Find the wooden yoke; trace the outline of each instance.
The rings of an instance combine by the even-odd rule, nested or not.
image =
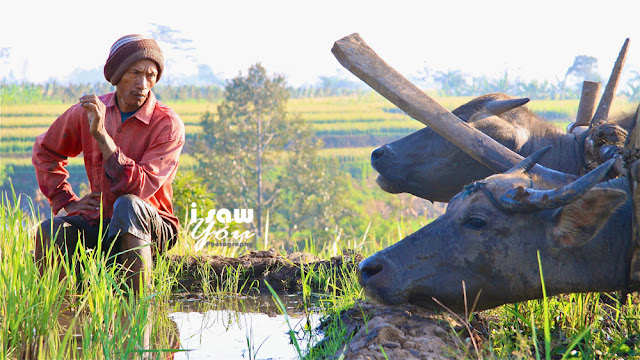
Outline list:
[[[570,124],[567,129],[569,133],[573,132],[576,127],[583,126],[589,126],[595,112],[595,108],[598,94],[599,94],[601,86],[601,82],[584,81],[583,84],[581,96],[575,122]]]

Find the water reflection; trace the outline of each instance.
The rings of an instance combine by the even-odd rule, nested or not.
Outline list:
[[[214,301],[177,299],[174,304],[174,312],[168,315],[178,326],[180,337],[180,348],[188,351],[174,354],[176,359],[298,359],[298,351],[292,343],[289,333],[290,327],[269,295],[259,297],[231,297]],[[281,299],[286,306],[290,324],[302,352],[319,340],[318,336],[310,331],[319,325],[319,314],[310,310],[305,311],[297,296],[282,296]]]
[[[58,315],[59,335],[60,343],[69,345],[69,351],[65,357],[82,359],[107,357],[129,359],[174,359],[174,353],[181,349],[178,325],[170,318],[168,306],[146,306],[133,317],[127,315],[126,305],[111,312],[79,310],[71,303],[63,307]]]
[[[94,358],[103,352],[117,358],[178,359],[298,359],[298,351],[293,344],[289,333],[292,328],[302,354],[322,338],[314,331],[319,325],[320,315],[316,308],[305,307],[298,296],[280,296],[286,308],[290,326],[270,296],[253,297],[229,296],[211,300],[197,298],[175,297],[168,303],[152,304],[133,319],[126,315],[125,306],[109,314],[102,314],[98,312],[80,311],[70,306],[61,311],[58,318],[61,343],[66,336],[72,358]],[[112,345],[102,340],[108,339],[119,339]],[[96,341],[107,347],[96,350]]]

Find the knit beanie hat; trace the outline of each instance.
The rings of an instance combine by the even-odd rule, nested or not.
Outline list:
[[[162,52],[155,40],[143,36],[138,34],[132,34],[121,37],[112,45],[108,58],[104,67],[104,73],[106,80],[115,86],[119,81],[128,68],[138,61],[145,59],[156,62],[158,72],[157,79],[158,82],[163,72],[164,60]]]

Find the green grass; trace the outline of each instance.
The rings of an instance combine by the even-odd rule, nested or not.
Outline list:
[[[88,252],[79,247],[77,260],[71,265],[53,260],[40,276],[32,254],[34,230],[37,219],[26,215],[20,208],[11,205],[5,193],[0,206],[0,236],[3,240],[0,244],[0,291],[3,295],[0,299],[0,358],[7,359],[28,358],[32,359],[89,358],[126,358],[144,352],[146,333],[157,309],[168,298],[167,284],[171,285],[171,281],[163,271],[163,265],[157,266],[153,275],[156,287],[139,298],[134,297],[125,284],[122,269],[116,266],[109,266],[99,250]],[[64,270],[69,275],[62,281],[58,281],[59,273]],[[53,255],[50,250],[47,258],[56,259]],[[15,198],[10,201],[15,203],[20,200]]]
[[[14,359],[32,355],[38,358],[122,358],[140,353],[151,322],[161,324],[168,310],[166,304],[179,274],[170,270],[168,262],[161,258],[153,271],[154,289],[136,301],[124,284],[118,267],[110,266],[95,252],[83,252],[76,263],[80,276],[71,275],[66,281],[57,282],[58,275],[65,265],[58,263],[48,267],[40,277],[32,256],[34,227],[38,221],[10,203],[18,200],[5,197],[0,205],[0,262],[0,354],[0,358]],[[506,305],[473,315],[483,320],[488,329],[487,338],[480,346],[480,357],[487,359],[547,358],[556,359],[608,359],[613,358],[640,359],[640,297],[633,293],[623,304],[611,295],[590,293],[565,295]],[[303,299],[321,298],[314,307],[335,320],[325,331],[324,348],[311,350],[310,358],[321,358],[340,349],[344,345],[346,328],[338,319],[338,312],[351,306],[363,296],[355,271],[349,267],[335,268],[319,267],[303,271],[300,279]],[[304,249],[326,259],[346,248],[356,249],[367,255],[393,244],[411,230],[400,228],[395,237],[377,238],[368,231],[357,238],[339,238],[321,248],[308,241]],[[230,270],[206,292],[210,298],[227,298],[256,285],[243,283],[239,272]],[[169,344],[153,343],[156,350],[165,351]],[[474,356],[473,352],[459,350],[460,357]],[[174,251],[190,253],[189,247],[178,247]],[[60,322],[60,314],[66,314],[66,325]],[[318,295],[310,290],[318,288],[324,290]],[[83,335],[77,341],[76,333]]]

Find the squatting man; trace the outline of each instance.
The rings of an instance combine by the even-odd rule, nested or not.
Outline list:
[[[67,255],[70,260],[79,240],[86,249],[96,248],[100,240],[103,253],[118,254],[117,261],[128,269],[128,282],[136,293],[144,286],[149,285],[153,256],[171,248],[177,240],[179,220],[173,213],[171,184],[177,171],[179,157],[185,141],[184,123],[171,109],[157,100],[151,89],[161,78],[165,66],[162,51],[154,40],[138,35],[128,35],[120,38],[111,47],[104,69],[105,79],[116,87],[116,91],[102,96],[86,95],[53,122],[48,131],[37,137],[34,145],[32,161],[40,189],[49,200],[52,211],[56,214],[64,208],[68,214],[45,220],[40,226],[36,235],[35,255],[41,271],[48,262],[47,256]],[[68,182],[67,158],[82,154],[92,193],[79,199]],[[106,236],[99,238],[100,209],[101,205]]]

